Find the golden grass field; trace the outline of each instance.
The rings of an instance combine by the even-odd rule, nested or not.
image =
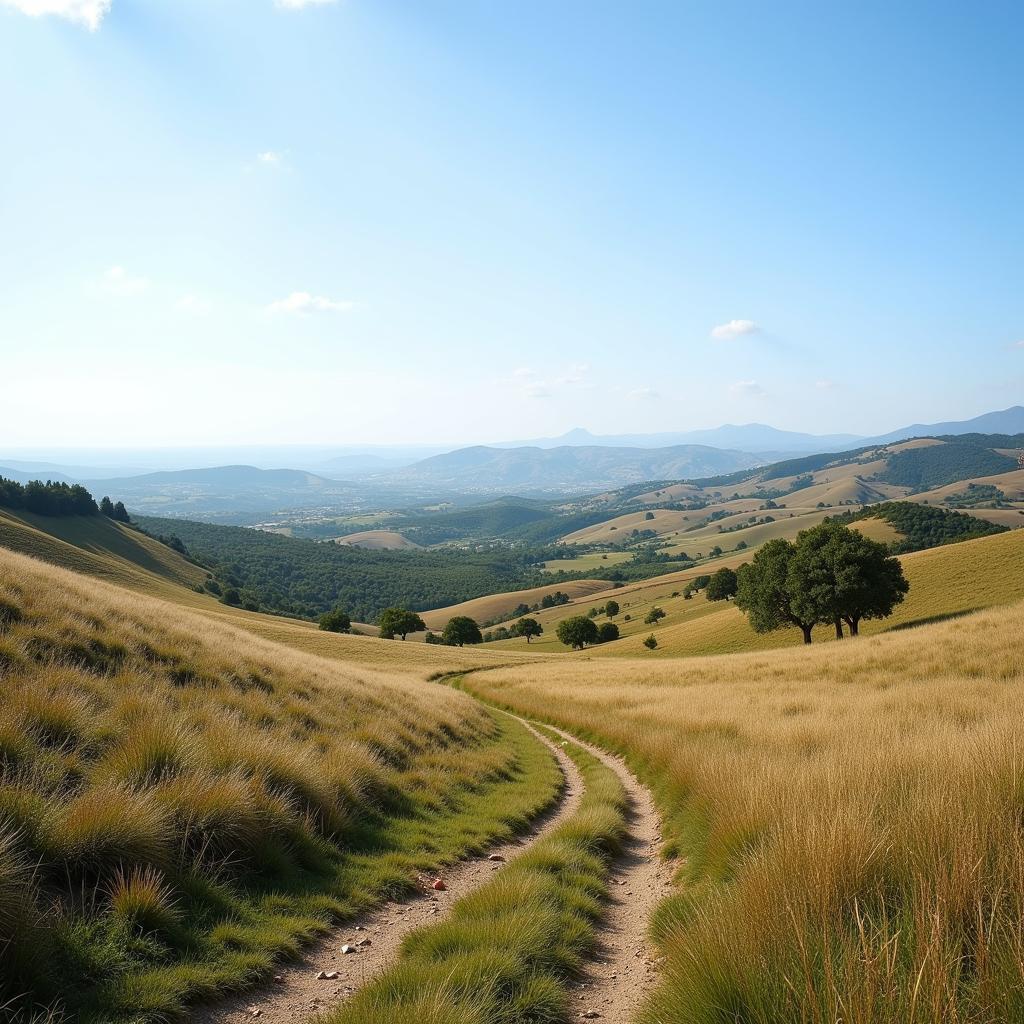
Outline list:
[[[230,990],[265,973],[338,916],[343,917],[383,897],[413,889],[417,872],[432,870],[521,827],[556,795],[560,776],[549,753],[517,723],[493,715],[463,693],[426,682],[423,676],[464,663],[457,653],[447,663],[422,646],[319,634],[320,658],[282,623],[274,642],[238,625],[275,625],[271,617],[203,613],[0,549],[0,1005],[13,1014],[27,991],[44,1005],[58,998],[74,1021],[104,1024],[177,1019],[188,1001]]]
[[[335,543],[343,545],[351,545],[373,550],[396,550],[417,549],[421,546],[409,540],[396,531],[384,530],[372,530],[349,534],[338,538]]]
[[[1020,695],[1024,680],[1024,606],[1017,604],[942,623],[817,647],[685,660],[564,658],[469,676],[466,685],[484,697],[576,731],[623,753],[655,789],[679,868],[679,888],[660,911],[655,931],[668,957],[662,986],[640,1018],[643,1024],[692,1024],[806,1022],[810,1024],[983,1024],[1024,1020],[1024,836],[1021,825],[1024,766]],[[933,589],[960,592],[960,604],[991,603],[986,574],[971,566],[989,544],[989,569],[1010,556],[1018,560],[997,584],[1001,597],[1021,596],[1020,533],[955,546]]]
[[[640,655],[651,659],[733,653],[792,646],[803,641],[798,630],[785,630],[765,635],[754,634],[743,614],[730,602],[709,603],[701,592],[687,601],[682,595],[686,581],[724,566],[734,568],[750,558],[751,551],[728,555],[686,571],[595,594],[569,605],[535,614],[546,633],[528,645],[533,654],[567,652],[554,633],[558,622],[571,615],[582,614],[612,598],[621,606],[615,620],[622,635],[621,640],[588,650],[586,656],[602,658]],[[1017,531],[900,556],[912,589],[891,618],[862,624],[862,631],[869,633],[899,628],[941,616],[956,615],[1024,598],[1024,531]],[[518,638],[485,645],[485,649],[510,652],[527,650],[526,640]],[[878,539],[885,530],[872,528],[872,523],[890,530],[889,524],[867,520],[852,524]],[[653,627],[642,621],[655,605],[667,614]],[[821,626],[814,631],[816,643],[834,641],[834,632]],[[653,633],[659,642],[656,651],[646,651],[641,641]]]
[[[560,591],[574,598],[582,597],[607,589],[609,585],[608,580],[584,579],[552,584],[525,590],[500,593],[421,613],[421,617],[430,629],[442,629],[451,617],[462,615],[468,616],[481,623],[498,619],[503,615],[509,614],[521,603],[528,605],[539,603],[545,595]]]

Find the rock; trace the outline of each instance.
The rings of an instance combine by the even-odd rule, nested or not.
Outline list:
[[[317,975],[317,980],[333,980],[337,979],[341,976],[338,971],[324,972],[326,971],[320,971]]]
[[[360,925],[356,925],[354,928],[355,931],[361,931],[366,930],[364,926]]]
[[[506,858],[500,854],[494,853],[489,856],[488,860],[492,862],[505,862]]]
[[[602,1015],[596,1010],[590,1009],[581,1013],[581,1017],[589,1019],[599,1018]]]
[[[445,882],[440,878],[436,878],[433,882],[431,886],[432,889],[438,891],[443,891],[447,889]]]
[[[257,1007],[251,1007],[249,1010],[249,1015],[254,1018],[259,1018],[262,1014],[262,1010]]]
[[[346,944],[341,947],[341,951],[344,955],[355,953],[357,950],[355,946]],[[334,976],[337,976],[336,972]]]
[[[372,941],[368,938],[363,938],[356,944],[360,947],[367,947],[372,945]]]
[[[283,984],[284,980],[283,976],[278,974],[279,975],[274,975],[272,980],[274,984]]]

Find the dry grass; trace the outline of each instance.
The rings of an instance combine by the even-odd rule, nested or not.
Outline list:
[[[607,589],[610,583],[606,580],[592,579],[561,582],[525,590],[500,593],[421,613],[423,619],[430,629],[441,629],[452,616],[466,615],[480,622],[494,621],[501,616],[510,614],[520,603],[531,605],[540,602],[544,596],[559,590],[573,598],[583,597]]]
[[[682,858],[680,890],[661,910],[656,932],[669,957],[663,986],[640,1019],[651,1024],[796,1021],[811,1024],[940,1024],[1024,1020],[1024,755],[1020,695],[1024,680],[1024,606],[1020,604],[918,629],[806,649],[679,661],[556,661],[473,675],[466,682],[476,691],[528,714],[545,717],[624,752],[656,790],[671,844]],[[969,557],[970,546],[958,545],[959,558]]]
[[[155,1020],[179,1013],[185,1000],[244,984],[324,926],[327,919],[413,886],[415,873],[451,859],[519,826],[554,797],[559,777],[550,754],[515,723],[499,723],[467,695],[402,674],[372,670],[292,651],[174,606],[0,550],[0,1003],[25,991],[40,1004],[59,996],[77,1020]]]

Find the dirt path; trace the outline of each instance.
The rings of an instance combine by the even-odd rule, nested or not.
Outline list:
[[[674,867],[660,859],[661,825],[650,791],[640,783],[621,759],[562,730],[552,730],[587,750],[615,772],[626,790],[630,801],[629,832],[623,854],[613,863],[610,878],[610,899],[599,931],[596,952],[573,995],[577,1008],[573,1015],[585,1018],[595,1017],[616,1022],[627,1022],[651,990],[658,977],[658,954],[647,939],[647,930],[655,907],[668,894]]]
[[[311,1015],[344,1001],[394,962],[403,938],[413,930],[444,918],[454,902],[490,879],[503,863],[487,859],[496,855],[509,861],[568,818],[576,811],[584,789],[578,769],[559,746],[524,723],[535,736],[556,754],[566,782],[561,798],[554,807],[534,821],[532,829],[521,838],[490,848],[485,855],[456,864],[442,873],[447,889],[388,904],[338,927],[307,950],[300,961],[280,966],[273,982],[243,995],[193,1009],[190,1019],[196,1024],[229,1024],[256,1019],[273,1024],[294,1024],[308,1021]],[[355,952],[342,954],[343,945],[355,947]],[[318,978],[318,974],[335,974],[335,978]]]

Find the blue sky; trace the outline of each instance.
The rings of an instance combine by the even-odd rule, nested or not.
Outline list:
[[[6,382],[1,445],[462,442],[554,434],[579,424],[597,432],[677,430],[756,420],[816,432],[880,432],[909,422],[961,418],[1024,401],[1024,70],[1024,7],[1009,3],[759,3],[574,0],[0,0],[0,352]]]

